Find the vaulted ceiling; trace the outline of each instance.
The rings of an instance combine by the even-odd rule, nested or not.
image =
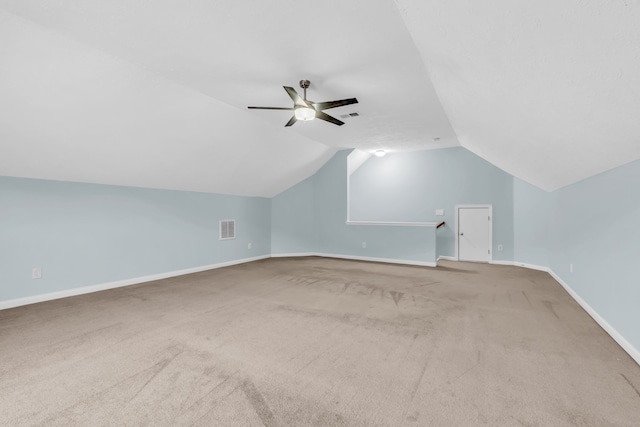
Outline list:
[[[339,149],[405,151],[461,145],[510,173],[549,191],[640,157],[640,1],[494,1],[356,0],[344,1],[154,0],[0,0],[0,175],[4,175],[270,197],[312,174]],[[282,85],[297,87],[300,79],[310,79],[309,99],[320,101],[357,97],[360,103],[326,111],[336,117],[358,112],[340,127],[318,120],[284,128],[291,111],[247,110],[247,105],[290,106],[291,102]]]

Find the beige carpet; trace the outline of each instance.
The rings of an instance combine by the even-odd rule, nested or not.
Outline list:
[[[326,426],[451,426],[496,425],[553,426],[640,426],[640,367],[580,308],[548,274],[514,267],[449,262],[436,269],[314,258],[269,259],[268,260],[82,296],[0,311],[0,425],[83,425]]]

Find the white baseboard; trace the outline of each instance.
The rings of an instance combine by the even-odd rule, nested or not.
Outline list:
[[[396,264],[410,265],[419,266],[436,267],[436,262],[421,261],[387,258],[366,257],[349,255],[337,254],[320,253],[316,253],[315,256],[343,259],[373,262],[378,262]]]
[[[550,272],[550,270],[548,267],[531,264],[519,262],[516,261],[511,264],[513,265],[526,268],[545,272]]]
[[[419,261],[399,259],[387,258],[366,257],[340,254],[320,253],[314,252],[312,253],[300,253],[278,254],[272,254],[272,257],[301,257],[314,256],[339,259],[354,260],[372,262],[378,262],[396,264],[409,265],[422,266],[435,267],[436,263],[424,261]]]
[[[317,256],[317,254],[312,252],[304,252],[302,253],[278,253],[276,254],[272,253],[271,256],[272,258],[293,257],[302,257]]]
[[[259,260],[269,258],[269,255],[263,255],[254,257],[235,260],[214,264],[168,272],[145,276],[99,284],[87,286],[31,296],[8,300],[0,301],[0,310],[31,304],[52,300],[95,292],[138,284],[178,276],[205,271]]]
[[[512,266],[516,264],[512,261],[496,260],[493,260],[489,261],[489,264],[499,265],[503,265]]]
[[[551,269],[547,268],[549,273],[569,294],[615,341],[640,365],[640,351],[637,349],[630,343],[614,328],[603,318],[585,301],[566,283]]]
[[[495,260],[491,260],[487,262],[490,264],[501,265],[507,265],[511,266],[514,265],[514,261]],[[437,260],[438,261],[442,260],[453,261],[459,261],[458,257],[452,256],[439,256]]]
[[[213,264],[168,272],[122,280],[53,292],[8,300],[0,301],[0,310],[7,309],[42,302],[85,294],[132,285],[189,274],[225,267],[274,257],[293,257],[316,256],[357,260],[403,264],[435,267],[435,263],[405,260],[351,256],[345,255],[307,252],[304,253],[271,254]]]
[[[431,267],[435,267],[435,263],[406,260],[399,260],[388,258],[379,258],[363,257],[334,254],[325,254],[313,252],[302,252],[298,253],[280,254],[263,255],[250,258],[246,258],[179,270],[172,271],[110,282],[59,291],[0,301],[0,310],[64,298],[128,286],[135,285],[142,283],[195,273],[259,260],[269,258],[312,256],[320,256],[330,258],[339,258],[363,261],[385,262],[389,263],[398,264],[417,265]]]

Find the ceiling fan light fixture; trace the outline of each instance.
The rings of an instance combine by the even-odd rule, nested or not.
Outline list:
[[[386,155],[386,151],[382,149],[379,149],[374,152],[374,154],[375,156],[380,157],[384,157]]]
[[[294,112],[295,116],[296,119],[300,121],[309,121],[315,119],[316,115],[316,110],[312,108],[308,107],[304,107],[300,106],[302,107],[296,107]]]

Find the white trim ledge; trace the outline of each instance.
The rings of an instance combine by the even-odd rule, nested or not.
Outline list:
[[[439,223],[433,222],[397,222],[375,221],[351,221],[350,220],[346,221],[346,225],[365,225],[388,226],[407,226],[428,227],[435,227]]]
[[[458,259],[454,256],[444,256],[442,255],[437,258],[437,262],[441,261],[439,260],[454,261],[458,261]]]
[[[208,265],[173,271],[145,276],[92,285],[25,297],[8,300],[0,301],[0,310],[69,297],[122,287],[174,277],[230,266],[265,259],[270,257],[270,255],[263,255],[254,257],[229,261]]]

